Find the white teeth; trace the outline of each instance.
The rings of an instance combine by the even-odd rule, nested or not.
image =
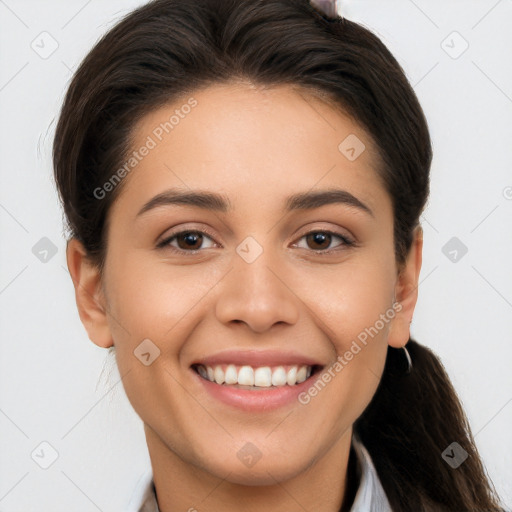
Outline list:
[[[260,387],[282,386],[287,385],[291,386],[302,383],[311,376],[312,370],[312,366],[290,366],[287,372],[284,366],[271,367],[267,366],[253,368],[252,366],[246,365],[239,367],[233,364],[226,365],[217,365],[212,367],[205,365],[197,365],[197,371],[202,377],[210,381],[218,384],[251,386]]]
[[[298,370],[297,375],[297,383],[301,383],[305,381],[307,377],[307,367],[305,366],[303,366]]]
[[[238,382],[237,371],[235,366],[233,365],[228,365],[228,366],[225,373],[225,383],[228,384],[235,384]]]
[[[296,382],[297,371],[297,367],[295,366],[293,367],[291,367],[287,373],[287,384],[290,385],[294,385]]]
[[[255,370],[254,375],[254,385],[261,387],[270,387],[272,384],[272,372],[270,367],[260,367]]]
[[[277,368],[276,368],[272,374],[272,385],[277,386],[282,386],[286,384],[287,382],[287,375],[285,370],[282,366]]]
[[[254,384],[254,370],[249,366],[242,366],[239,371],[238,376],[238,384],[244,385],[248,385],[253,386]]]
[[[214,369],[214,379],[217,384],[223,384],[224,382],[224,372],[220,366],[216,366]]]

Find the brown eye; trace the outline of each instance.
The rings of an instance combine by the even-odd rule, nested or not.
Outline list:
[[[302,236],[300,240],[305,240],[305,244],[301,246],[301,241],[297,246],[299,247],[312,250],[321,254],[325,254],[341,250],[355,244],[355,242],[344,235],[326,230],[316,230],[318,231],[313,231]],[[342,242],[334,246],[334,248],[330,246],[336,238]]]
[[[213,239],[202,232],[194,230],[195,231],[183,231],[177,232],[166,238],[156,246],[161,249],[169,249],[176,252],[189,253],[201,252],[202,249],[214,247]],[[204,246],[205,243],[209,243],[211,245]]]
[[[203,237],[201,233],[197,232],[184,232],[179,234],[175,237],[177,241],[179,248],[185,250],[189,249],[190,250],[195,250],[199,249],[203,241]]]
[[[321,232],[312,232],[306,236],[307,243],[312,245],[309,246],[314,249],[324,250],[328,248],[330,244],[333,236],[329,233]]]

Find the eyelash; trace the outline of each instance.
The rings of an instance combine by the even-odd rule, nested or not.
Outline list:
[[[177,238],[179,235],[188,234],[206,234],[209,238],[214,239],[214,235],[205,229],[199,230],[189,229],[191,230],[184,230],[176,232],[172,234],[157,244],[157,249],[169,249],[173,252],[179,254],[186,254],[195,255],[202,251],[201,249],[197,250],[188,250],[178,249],[170,245],[170,242]],[[341,250],[339,247],[351,247],[356,245],[355,241],[340,233],[326,229],[317,229],[305,233],[298,239],[300,240],[309,235],[319,233],[326,234],[340,238],[343,243],[337,248],[317,251],[311,250],[317,255],[328,255]]]

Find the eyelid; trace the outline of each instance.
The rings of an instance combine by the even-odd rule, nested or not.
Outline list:
[[[327,256],[334,253],[338,253],[346,249],[357,246],[357,242],[352,236],[346,235],[340,232],[326,228],[319,228],[315,229],[310,229],[306,231],[302,234],[297,237],[297,242],[294,243],[293,246],[297,246],[300,240],[306,236],[315,233],[324,233],[340,239],[342,243],[334,248],[321,250],[316,251],[312,249],[305,249],[298,246],[297,248],[306,250],[316,256]]]
[[[156,248],[165,248],[168,244],[170,240],[174,238],[178,235],[184,233],[195,232],[208,235],[211,240],[221,247],[223,246],[216,241],[216,235],[206,227],[195,227],[189,228],[181,226],[175,230],[173,230],[161,238],[161,240],[156,243]],[[186,251],[182,250],[169,246],[170,247],[178,252],[195,254],[194,253],[202,252],[202,250],[194,250]]]
[[[295,242],[291,245],[300,249],[304,249],[310,252],[316,256],[325,256],[342,251],[344,249],[357,246],[357,241],[353,236],[340,232],[335,229],[319,227],[314,228],[310,227],[301,231],[301,233],[294,238]],[[170,245],[171,240],[184,233],[197,233],[207,235],[214,243],[222,248],[222,244],[220,244],[216,241],[216,237],[209,228],[203,227],[196,227],[188,228],[184,225],[172,231],[155,244],[158,249],[163,249],[167,248],[173,253],[195,255],[205,251],[205,249],[187,250],[176,248]],[[317,251],[311,249],[296,247],[303,237],[314,233],[324,233],[338,238],[343,242],[338,246],[331,249],[325,249]]]
[[[348,232],[346,233],[342,231],[348,231],[341,228],[335,228],[325,227],[319,226],[321,227],[309,227],[302,230],[300,232],[296,239],[299,239],[306,235],[313,233],[319,232],[326,233],[340,237],[349,241],[356,244],[356,239]]]

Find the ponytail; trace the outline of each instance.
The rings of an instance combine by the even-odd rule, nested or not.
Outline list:
[[[456,393],[440,360],[431,350],[409,338],[407,348],[412,360],[412,371],[408,375],[405,371],[407,364],[401,350],[389,347],[383,376],[375,395],[367,408],[354,425],[354,429],[370,454],[393,511],[398,512],[437,512],[448,511],[487,512],[502,511],[494,488],[486,474],[471,433],[469,424]],[[441,455],[455,441],[467,454],[467,458],[455,469]],[[457,446],[456,451],[465,454]],[[452,456],[454,451],[447,452]]]

